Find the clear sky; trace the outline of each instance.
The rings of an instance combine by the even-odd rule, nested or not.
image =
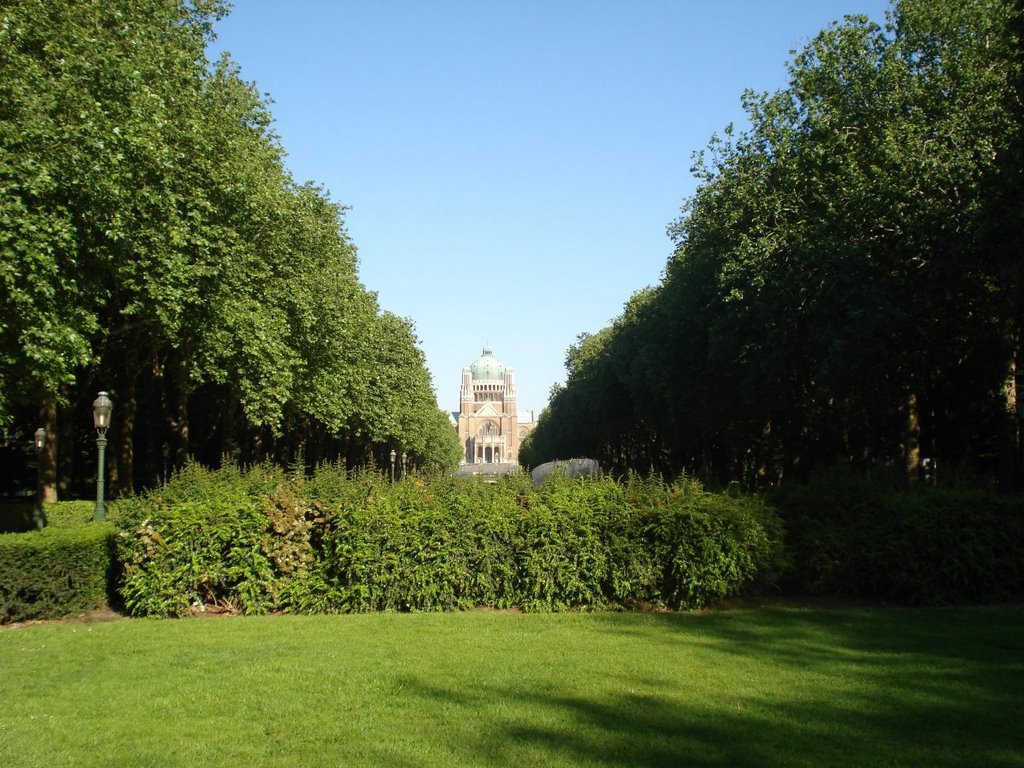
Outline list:
[[[745,125],[739,101],[744,88],[771,92],[787,85],[785,62],[818,31],[847,14],[863,14],[881,23],[890,4],[883,0],[507,0],[238,0],[232,13],[218,24],[212,57],[227,49],[247,79],[273,99],[272,112],[294,177],[323,184],[332,199],[349,207],[345,224],[359,251],[361,281],[378,294],[382,308],[413,319],[442,409],[457,410],[461,369],[478,357],[484,344],[516,372],[519,410],[544,408],[552,384],[564,381],[564,353],[580,332],[594,332],[608,325],[635,291],[657,283],[672,247],[665,230],[695,188],[690,157],[727,124]]]

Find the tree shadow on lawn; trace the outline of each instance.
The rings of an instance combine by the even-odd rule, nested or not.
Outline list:
[[[450,746],[467,765],[543,765],[550,761],[595,766],[1024,766],[1024,741],[1018,734],[1024,713],[1024,670],[1020,628],[1024,612],[1020,608],[936,610],[767,610],[696,614],[651,615],[643,624],[614,614],[598,617],[600,630],[640,638],[644,652],[663,653],[667,664],[681,644],[698,649],[709,665],[739,665],[744,672],[718,695],[680,690],[674,675],[639,681],[610,669],[608,694],[582,695],[517,686],[501,689],[460,681],[449,686],[410,677],[402,683],[406,692],[433,700],[451,711],[478,714],[485,725],[478,737]]]

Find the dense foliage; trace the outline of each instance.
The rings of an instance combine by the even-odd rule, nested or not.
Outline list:
[[[265,465],[244,472],[230,465],[214,472],[192,463],[158,491],[118,502],[110,511],[114,524],[86,523],[92,512],[89,502],[49,506],[50,529],[0,536],[0,620],[55,617],[102,607],[109,595],[134,615],[174,616],[211,611],[326,613],[381,611],[465,610],[479,607],[535,611],[700,607],[755,589],[913,604],[952,604],[996,602],[1024,598],[1024,502],[1018,497],[961,489],[924,489],[913,492],[882,492],[877,485],[840,473],[774,491],[767,501],[733,493],[709,493],[693,480],[670,485],[632,475],[624,481],[573,479],[557,474],[537,488],[521,475],[494,483],[444,476],[408,477],[392,486],[374,471],[350,472],[340,465],[320,467],[310,478]]]
[[[275,610],[314,612],[465,609],[478,607],[554,610],[651,605],[677,608],[710,605],[749,586],[780,566],[781,528],[775,515],[756,500],[709,494],[692,481],[669,487],[654,481],[574,480],[554,477],[537,490],[523,476],[492,484],[450,477],[410,478],[391,486],[372,471],[351,476],[338,467],[323,467],[309,480],[263,466],[242,474],[230,468],[213,473],[192,465],[157,492],[120,503],[119,556],[124,568],[121,592],[127,609],[135,615],[175,615],[216,607],[253,613]]]
[[[783,488],[771,498],[787,524],[787,546],[791,559],[787,587],[807,593],[916,604],[982,603],[1024,598],[1024,498],[966,489],[924,489],[912,492],[882,493],[876,486],[852,477],[834,474],[805,485]]]
[[[90,404],[99,389],[110,391],[116,407],[111,439],[109,482],[114,492],[152,483],[191,455],[216,464],[224,455],[243,460],[313,461],[343,458],[356,465],[382,459],[392,447],[407,452],[418,465],[450,465],[458,455],[457,442],[438,406],[411,323],[379,309],[375,295],[358,283],[356,250],[343,227],[343,209],[319,186],[297,183],[286,170],[266,100],[227,57],[212,63],[205,57],[214,22],[227,8],[220,0],[118,0],[114,2],[11,0],[0,7],[0,422],[20,446],[41,422],[48,434],[42,464],[49,500],[86,482],[96,467],[90,434]],[[4,462],[18,459],[4,440]]]
[[[92,524],[67,527],[53,526],[40,531],[0,534],[0,621],[35,619],[79,614],[107,605],[110,595],[108,590],[111,580],[114,529],[112,524]]]
[[[1024,97],[1024,12],[1014,0],[897,0],[884,27],[853,16],[822,31],[789,64],[790,86],[776,94],[745,94],[749,129],[716,136],[694,164],[700,186],[670,230],[677,247],[658,286],[633,296],[616,322],[596,335],[582,335],[567,355],[567,383],[557,391],[520,455],[530,466],[556,458],[591,456],[610,466],[675,475],[683,471],[748,487],[808,476],[814,469],[844,463],[876,475],[914,479],[930,467],[943,475],[998,475],[1005,490],[1022,488],[1021,419],[1024,240]]]

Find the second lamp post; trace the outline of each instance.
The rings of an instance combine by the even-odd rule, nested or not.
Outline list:
[[[42,462],[43,451],[45,444],[46,433],[44,428],[40,427],[34,432],[34,444],[36,449],[37,461],[37,480],[36,497],[33,512],[33,525],[38,530],[42,530],[46,524],[46,520],[43,505]]]
[[[97,398],[93,403],[93,411],[94,425],[97,431],[98,460],[97,473],[97,495],[93,521],[101,522],[105,521],[104,486],[105,450],[107,441],[106,433],[110,423],[112,408],[113,404],[106,391],[100,391]]]

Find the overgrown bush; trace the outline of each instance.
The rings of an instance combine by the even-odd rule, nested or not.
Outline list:
[[[357,610],[422,610],[469,607],[472,576],[468,566],[471,550],[468,517],[462,514],[443,514],[426,488],[403,482],[391,492],[371,500],[366,504],[342,508],[339,513],[333,552],[340,585],[346,587],[349,594],[348,607]]]
[[[258,614],[273,606],[275,562],[264,547],[271,525],[264,507],[276,484],[286,483],[283,474],[264,466],[244,473],[230,466],[214,473],[192,464],[177,474],[169,483],[146,496],[121,502],[117,555],[122,566],[121,594],[127,611],[135,615],[181,616],[195,608],[202,610],[209,606]]]
[[[804,486],[787,489],[776,494],[773,500],[783,514],[788,531],[787,541],[794,563],[789,575],[790,587],[812,593],[927,605],[1002,601],[1024,597],[1024,499],[975,490],[926,488],[900,492],[887,492],[859,479],[833,475]]]
[[[762,576],[769,577],[780,569],[783,561],[781,542],[782,529],[776,516],[759,498],[714,494],[704,491],[695,481],[685,481],[668,491],[663,503],[658,504],[651,521],[654,559],[662,570],[660,581],[660,600],[671,607],[709,606],[722,597],[737,594],[741,588]]]
[[[85,525],[72,527],[49,527],[42,530],[0,535],[0,621],[48,618],[78,614],[104,606],[107,602],[114,530],[110,523]]]
[[[516,514],[515,496],[502,487],[443,477],[409,480],[391,486],[384,481],[370,482],[364,477],[356,481],[361,491],[354,495],[348,487],[340,499],[319,502],[334,511],[322,549],[322,583],[329,586],[329,598],[322,607],[337,611],[395,610],[440,610],[463,609],[479,605],[509,607],[515,587],[515,554],[513,521]]]
[[[180,615],[196,607],[217,604],[252,613],[274,609],[303,612],[449,610],[482,607],[555,610],[650,604],[693,608],[737,592],[769,569],[778,558],[779,527],[769,511],[753,501],[709,494],[694,482],[672,487],[635,478],[623,485],[610,480],[553,478],[536,490],[525,476],[506,478],[494,484],[450,477],[408,478],[393,485],[376,473],[345,474],[342,468],[323,468],[310,479],[292,478],[272,469],[206,471],[194,466],[181,473],[157,493],[121,504],[124,604],[135,614]]]
[[[644,603],[656,598],[654,588],[655,570],[643,523],[645,510],[628,502],[623,487],[609,479],[572,478],[554,473],[535,494],[526,494],[526,507],[517,521],[523,546],[520,553],[521,585],[520,605],[529,610],[557,610],[570,608],[620,606]]]

